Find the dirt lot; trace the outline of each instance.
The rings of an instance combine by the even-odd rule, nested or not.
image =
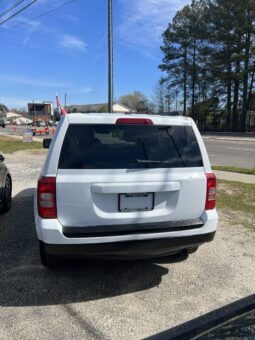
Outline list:
[[[64,263],[55,271],[49,271],[41,266],[38,255],[38,249],[33,218],[33,190],[45,155],[44,151],[32,151],[6,155],[6,162],[12,173],[14,181],[14,198],[12,211],[0,217],[0,339],[59,339],[82,338],[113,339],[138,339],[153,335],[232,302],[255,293],[255,249],[254,245],[255,233],[251,228],[243,228],[236,224],[230,212],[220,213],[220,225],[214,242],[201,247],[198,252],[187,259],[177,256],[155,261],[146,261],[110,263],[74,262]]]

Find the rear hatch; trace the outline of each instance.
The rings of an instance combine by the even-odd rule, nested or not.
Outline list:
[[[171,222],[171,226],[194,223],[203,213],[205,209],[206,189],[206,177],[204,171],[202,158],[198,143],[193,130],[191,126],[153,125],[150,120],[131,120],[123,119],[114,124],[70,124],[67,130],[60,155],[56,186],[58,219],[63,226],[70,228],[81,227],[87,230],[95,231],[94,226],[108,226],[160,224]]]

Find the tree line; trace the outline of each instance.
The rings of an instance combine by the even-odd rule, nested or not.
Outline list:
[[[191,4],[186,6],[176,14],[163,34],[163,43],[161,47],[163,58],[160,68],[164,75],[160,82],[159,89],[159,94],[166,103],[177,93],[182,105],[183,114],[191,116],[199,124],[200,128],[205,129],[209,126],[214,129],[219,128],[232,131],[241,131],[246,132],[247,127],[255,126],[254,116],[247,114],[255,111],[255,95],[254,91],[255,81],[255,0],[193,0]]]

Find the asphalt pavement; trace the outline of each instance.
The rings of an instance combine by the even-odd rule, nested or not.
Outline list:
[[[15,129],[13,127],[7,126],[4,128],[0,128],[0,133],[12,136],[22,136],[24,131],[26,130],[26,127],[16,126]],[[41,134],[43,135],[36,134],[36,138],[42,139],[41,140],[45,138],[52,138],[53,134],[51,133],[48,135]]]
[[[237,167],[246,168],[251,168],[251,169],[255,168],[255,142],[244,140],[246,139],[241,140],[229,139],[227,140],[215,137],[215,139],[210,139],[204,138],[204,140],[209,156],[212,165],[220,165]]]

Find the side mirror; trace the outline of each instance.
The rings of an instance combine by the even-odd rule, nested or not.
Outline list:
[[[3,162],[4,162],[5,158],[4,156],[0,154],[0,163]]]
[[[47,139],[43,139],[43,148],[45,149],[49,149],[52,141],[52,139],[46,138]]]

